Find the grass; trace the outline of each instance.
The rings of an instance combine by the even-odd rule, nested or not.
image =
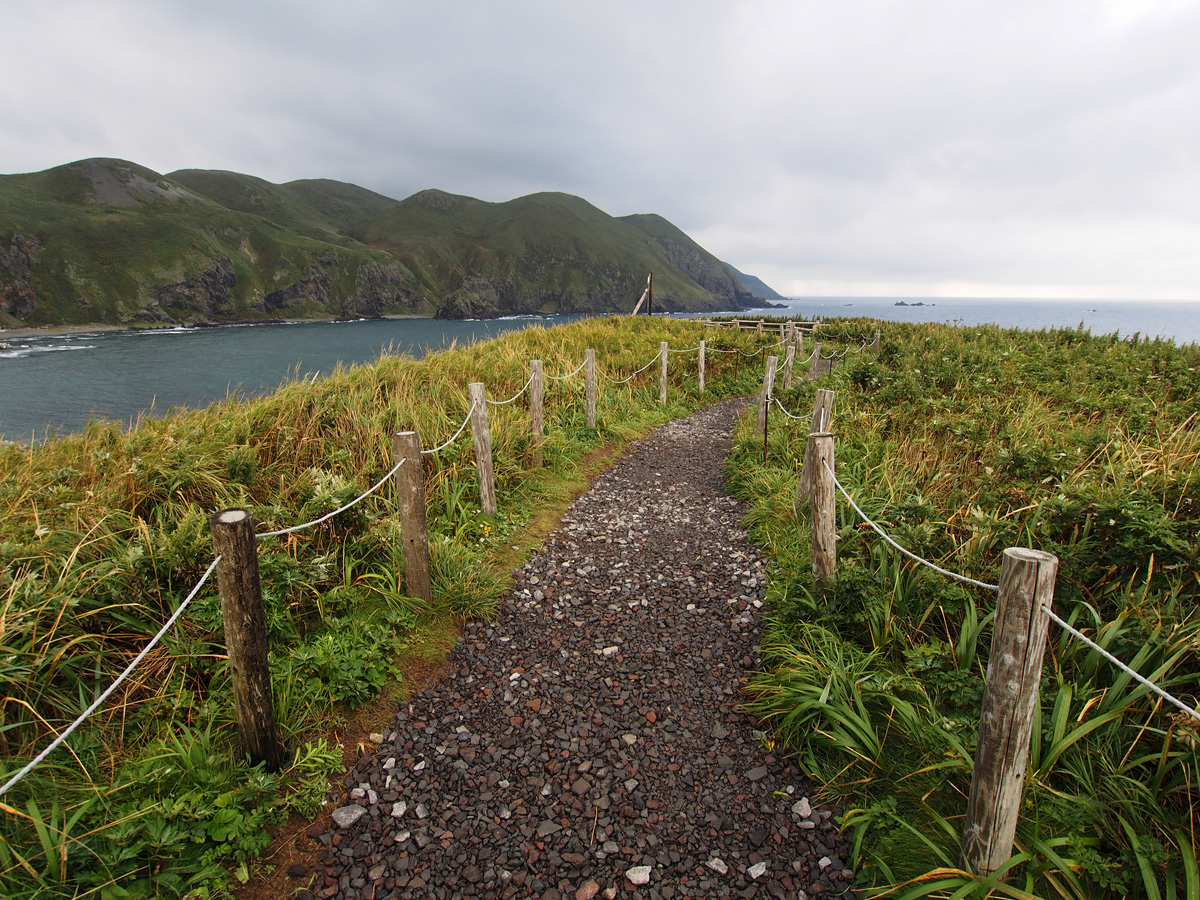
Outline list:
[[[260,565],[279,726],[291,761],[283,772],[267,773],[239,757],[215,586],[205,588],[178,624],[94,718],[4,798],[0,811],[0,893],[7,897],[120,897],[222,895],[231,873],[241,879],[263,846],[265,827],[294,812],[313,813],[343,752],[323,737],[330,725],[393,686],[408,654],[420,654],[463,617],[493,614],[526,529],[580,486],[579,473],[588,460],[712,399],[754,391],[757,373],[730,354],[708,356],[708,394],[696,394],[695,355],[671,355],[669,404],[658,403],[657,366],[623,386],[601,380],[597,429],[586,427],[582,376],[546,383],[545,467],[532,472],[525,464],[531,446],[524,401],[489,409],[499,513],[480,514],[469,435],[424,460],[435,599],[428,605],[406,595],[392,498],[387,489],[316,528],[260,543]],[[591,346],[604,373],[621,378],[654,356],[660,341],[692,348],[703,334],[696,323],[605,319],[527,331],[414,359],[391,356],[317,380],[291,382],[270,396],[144,421],[131,431],[93,422],[82,433],[34,447],[0,446],[0,771],[10,774],[87,706],[170,615],[213,558],[206,518],[215,510],[237,505],[251,510],[260,532],[314,520],[359,495],[391,469],[391,433],[415,429],[429,448],[449,439],[466,414],[466,383],[482,379],[497,400],[514,395],[528,377],[529,359],[542,358],[550,375],[571,372]],[[753,335],[709,333],[709,347],[756,349],[764,340]]]
[[[844,813],[860,888],[870,896],[1197,897],[1196,843],[1198,767],[1195,724],[1052,624],[1016,845],[1002,881],[977,878],[959,869],[959,852],[996,596],[945,578],[894,553],[838,498],[839,576],[834,588],[812,582],[807,519],[792,510],[808,425],[775,418],[764,463],[761,437],[743,422],[729,471],[737,491],[754,503],[750,526],[775,563],[764,649],[769,670],[753,680],[747,703]],[[838,477],[867,513],[902,545],[950,570],[995,583],[1004,547],[1024,546],[1055,553],[1061,560],[1055,611],[1144,675],[1193,705],[1200,699],[1197,539],[1199,349],[1161,341],[1091,335],[1081,329],[1042,331],[890,325],[879,356],[854,352],[820,384],[834,390]],[[846,321],[826,329],[825,338],[856,347],[879,323]],[[815,387],[807,382],[779,397],[792,412],[811,410]]]

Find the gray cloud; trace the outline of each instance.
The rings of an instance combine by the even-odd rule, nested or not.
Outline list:
[[[1200,3],[1183,0],[992,0],[963,4],[926,0],[620,2],[591,5],[540,2],[440,4],[354,0],[337,5],[296,0],[191,3],[186,0],[43,0],[7,14],[9,51],[0,62],[0,163],[7,172],[32,171],[91,155],[122,156],[164,172],[183,167],[228,168],[277,181],[320,176],[350,181],[398,198],[430,186],[496,201],[543,189],[578,193],[612,214],[659,211],[718,254],[787,293],[895,293],[1181,297],[1200,300],[1200,159]]]

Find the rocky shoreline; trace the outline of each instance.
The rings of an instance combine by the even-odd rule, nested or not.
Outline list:
[[[541,549],[520,571],[502,614],[493,623],[471,623],[452,655],[445,679],[415,695],[345,779],[345,793],[329,827],[309,830],[322,847],[321,864],[300,893],[325,898],[537,898],[541,900],[714,897],[805,898],[851,894],[852,875],[844,869],[845,845],[834,824],[835,810],[817,808],[813,788],[738,709],[741,685],[755,668],[766,567],[739,524],[745,509],[722,490],[724,465],[741,401],[727,401],[659,429],[635,445],[574,504]]]

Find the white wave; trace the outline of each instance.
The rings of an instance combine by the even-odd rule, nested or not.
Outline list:
[[[13,359],[23,358],[39,353],[85,350],[95,349],[95,345],[62,346],[28,345],[22,345],[6,350],[0,351],[0,358]]]

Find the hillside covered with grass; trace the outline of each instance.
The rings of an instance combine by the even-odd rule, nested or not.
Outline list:
[[[276,716],[290,763],[277,774],[249,766],[239,753],[218,596],[211,581],[107,703],[44,763],[0,798],[0,895],[6,898],[222,896],[229,875],[242,876],[270,839],[264,828],[292,816],[315,817],[343,760],[335,738],[356,706],[385,694],[396,703],[403,694],[402,667],[444,653],[463,617],[490,617],[506,589],[508,574],[585,482],[591,459],[711,400],[750,393],[759,374],[730,349],[753,351],[767,342],[754,334],[704,334],[698,322],[610,318],[515,332],[485,343],[433,353],[420,360],[390,356],[318,380],[290,383],[271,396],[146,420],[133,430],[93,422],[83,433],[33,446],[0,445],[0,783],[4,782],[107,688],[179,606],[214,558],[207,517],[234,505],[251,510],[260,533],[299,525],[338,509],[382,479],[392,467],[391,434],[415,429],[428,450],[452,438],[468,412],[467,384],[479,380],[497,401],[515,395],[529,378],[530,360],[543,359],[546,373],[544,467],[533,467],[527,399],[488,409],[499,512],[482,515],[469,433],[422,460],[430,531],[433,603],[407,596],[395,490],[389,486],[316,527],[261,542],[259,551]],[[723,353],[709,356],[706,395],[698,394],[695,354],[671,354],[668,404],[659,404],[657,366],[621,385],[601,384],[596,429],[588,428],[581,363],[591,347],[603,372],[622,379],[655,358],[662,340],[678,349],[695,348],[702,336]]]
[[[1200,699],[1200,348],[1065,329],[1033,333],[1000,328],[846,322],[824,328],[825,347],[845,354],[830,374],[777,395],[800,422],[773,411],[765,460],[763,438],[745,421],[729,469],[735,492],[753,503],[750,532],[773,559],[762,674],[748,687],[746,706],[845,812],[841,824],[852,836],[858,884],[874,897],[1192,897],[1200,895],[1196,840],[1200,802],[1199,724],[1051,622],[1014,851],[1003,884],[963,873],[959,861],[997,594],[947,578],[890,548],[838,494],[837,584],[813,581],[808,508],[794,506],[816,386],[836,391],[833,415],[837,477],[864,512],[904,548],[953,572],[995,585],[1005,547],[1030,547],[1060,557],[1054,608],[1063,619],[1193,709]],[[858,351],[862,340],[883,325],[881,354]]]
[[[148,325],[416,315],[461,319],[527,313],[631,311],[652,271],[657,310],[713,311],[764,306],[731,269],[658,216],[614,218],[576,196],[543,193],[495,204],[428,189],[400,202],[354,185],[323,179],[300,180],[280,185],[239,173],[189,169],[164,175],[119,159],[89,159],[31,174],[0,176],[0,327],[65,324]]]

